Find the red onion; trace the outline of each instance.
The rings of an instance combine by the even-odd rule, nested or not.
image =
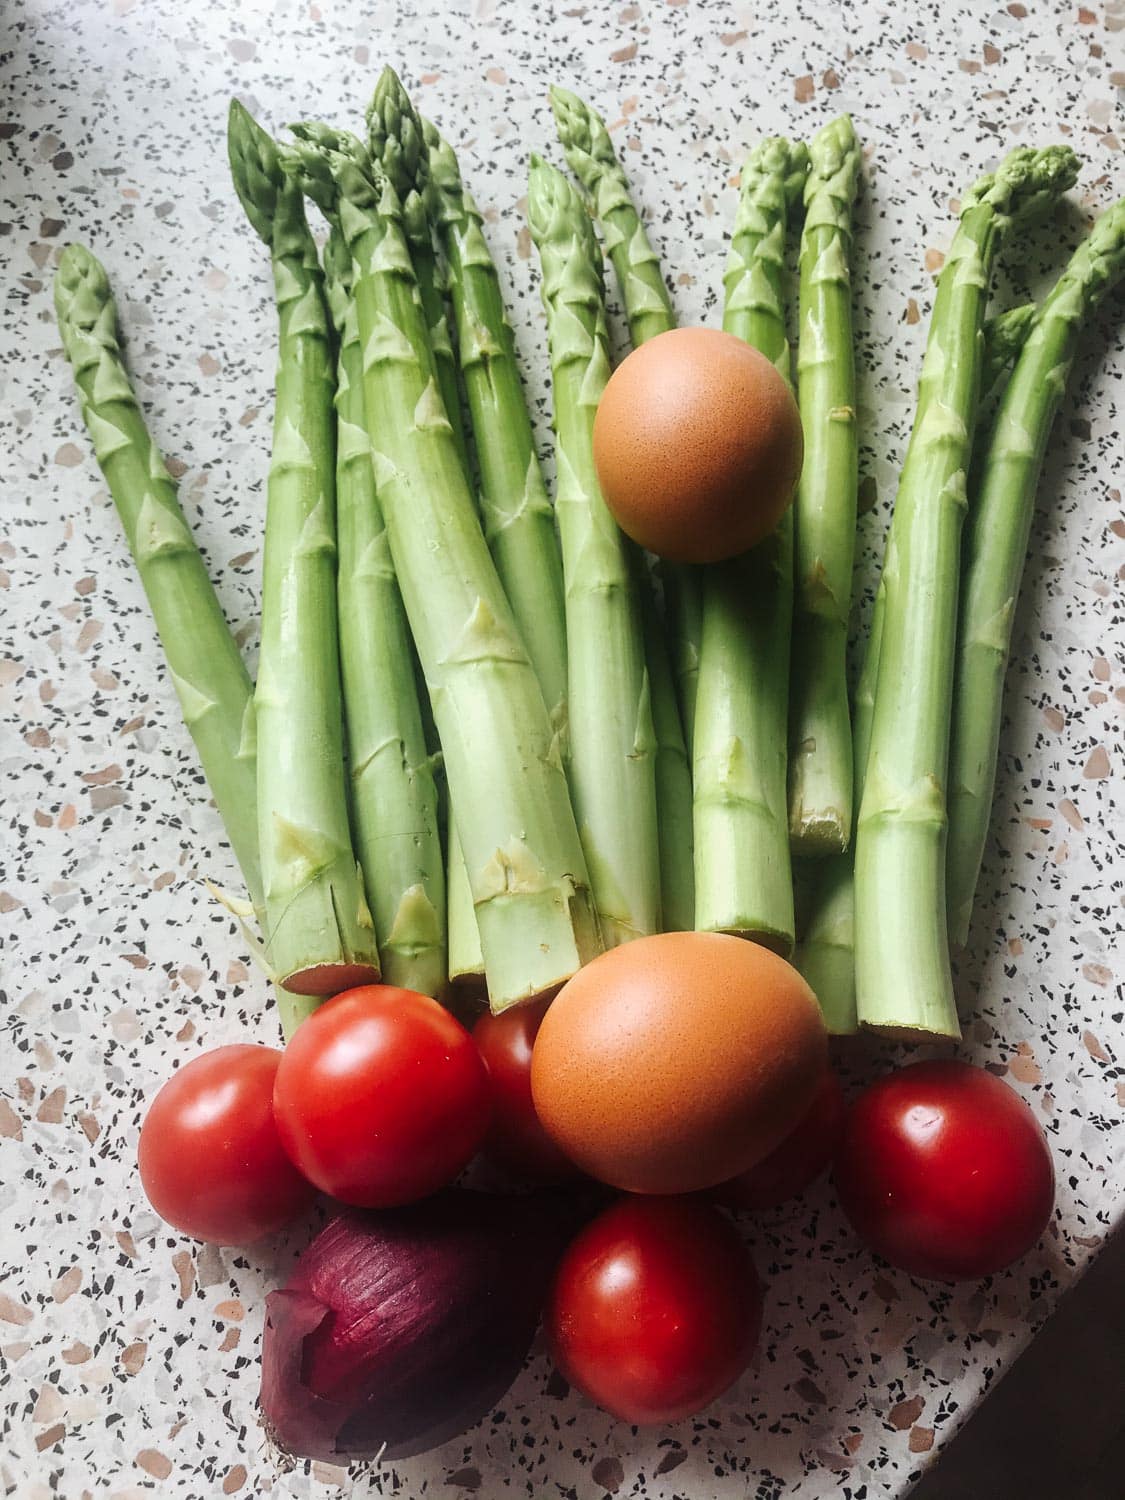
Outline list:
[[[410,1207],[387,1212],[347,1211],[329,1223],[307,1248],[286,1288],[268,1295],[260,1399],[267,1434],[288,1454],[338,1463],[383,1455],[391,1459],[415,1455],[458,1434],[488,1414],[522,1368],[558,1256],[581,1217],[573,1201],[551,1195],[509,1198],[453,1189]]]

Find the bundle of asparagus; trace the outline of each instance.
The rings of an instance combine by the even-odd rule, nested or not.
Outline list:
[[[559,483],[554,507],[543,479],[496,267],[452,149],[386,68],[368,110],[366,138],[310,122],[280,146],[235,102],[228,132],[235,188],[272,261],[279,325],[277,404],[268,488],[259,680],[253,688],[124,371],[107,277],[89,252],[71,245],[60,262],[55,304],[86,421],[150,601],[183,711],[245,880],[267,970],[275,980],[286,1035],[322,996],[377,977],[441,997],[451,981],[484,980],[495,1011],[550,993],[604,947],[664,928],[732,931],[790,954],[813,984],[831,1029],[957,1035],[945,917],[964,941],[987,827],[997,753],[1003,675],[1038,474],[1082,325],[1125,272],[1125,203],[1103,216],[1042,305],[1011,308],[986,323],[990,278],[1002,242],[1048,211],[1076,178],[1069,149],[1017,150],[970,188],[939,283],[911,439],[893,515],[866,658],[850,716],[845,669],[856,512],[857,448],[850,256],[861,148],[847,116],[829,122],[807,144],[765,139],[746,158],[726,275],[723,325],[792,377],[786,330],[786,233],[802,216],[796,377],[807,459],[795,506],[766,542],[723,564],[653,568],[616,525],[599,489],[592,451],[593,416],[610,373],[600,228],[636,346],[676,326],[671,298],[604,120],[569,91],[551,90],[560,142],[581,189],[533,155],[527,201],[547,314]],[[967,484],[981,404],[1013,366],[979,459]],[[322,261],[305,215],[307,196],[330,223]],[[436,759],[449,788],[448,860],[443,861]],[[795,921],[793,856],[807,897]]]

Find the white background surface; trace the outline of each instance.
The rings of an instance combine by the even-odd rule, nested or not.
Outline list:
[[[855,272],[865,493],[878,504],[861,524],[867,584],[909,425],[937,258],[951,236],[950,200],[1012,144],[1068,138],[1088,160],[1072,209],[1026,247],[1035,276],[1061,263],[1090,211],[1124,191],[1125,6],[1016,4],[633,3],[265,4],[131,0],[9,3],[4,18],[0,164],[4,312],[0,338],[0,759],[6,829],[0,860],[0,932],[6,1032],[0,1057],[1,1351],[6,1424],[0,1479],[16,1495],[350,1494],[354,1481],[321,1465],[282,1477],[256,1426],[257,1348],[264,1298],[287,1249],[245,1257],[191,1245],[160,1225],[142,1200],[133,1162],[139,1113],[172,1064],[225,1040],[276,1038],[265,992],[227,915],[210,903],[198,879],[235,880],[115,517],[90,453],[52,319],[49,276],[60,245],[79,237],[105,261],[118,292],[129,357],[157,441],[182,470],[181,495],[231,620],[253,656],[274,343],[267,257],[241,216],[225,164],[225,104],[235,91],[274,129],[309,114],[356,124],[382,62],[391,61],[457,148],[503,268],[532,391],[545,415],[546,349],[521,201],[531,146],[560,161],[545,95],[550,80],[574,86],[606,114],[650,221],[684,321],[714,322],[739,159],[760,133],[803,133],[848,108],[868,149]],[[1119,296],[1084,344],[1047,467],[1016,639],[995,820],[971,946],[959,968],[968,1057],[989,1065],[1029,1098],[1049,1132],[1061,1180],[1056,1221],[1045,1244],[1008,1276],[950,1292],[879,1267],[856,1245],[824,1183],[804,1202],[746,1227],[769,1297],[760,1365],[702,1420],[639,1436],[559,1388],[539,1352],[492,1422],[429,1456],[354,1482],[355,1494],[716,1497],[897,1495],[1011,1358],[1104,1237],[1117,1212],[1125,1094],[1118,944],[1121,924],[1122,400],[1125,378]],[[1001,279],[1000,299],[1023,300],[1028,276],[1018,265]],[[853,1071],[870,1067],[871,1048],[850,1050]]]

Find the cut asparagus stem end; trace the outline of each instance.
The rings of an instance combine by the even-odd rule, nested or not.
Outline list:
[[[805,816],[798,811],[790,817],[790,840],[792,852],[802,857],[811,858],[825,857],[845,852],[848,842],[848,829],[841,815],[823,812],[819,815]]]
[[[313,997],[322,999],[359,986],[379,983],[380,972],[377,967],[363,963],[320,963],[296,971],[279,980],[280,988],[293,995]]]

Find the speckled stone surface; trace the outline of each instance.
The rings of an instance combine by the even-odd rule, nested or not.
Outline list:
[[[1046,469],[1017,629],[993,832],[970,949],[959,965],[967,1055],[1008,1079],[1047,1127],[1059,1171],[1058,1208],[1046,1242],[1010,1274],[953,1290],[925,1286],[873,1262],[846,1226],[827,1187],[746,1227],[769,1294],[759,1365],[701,1420],[642,1434],[610,1421],[553,1377],[541,1349],[490,1422],[427,1457],[366,1474],[303,1465],[283,1475],[256,1425],[257,1358],[265,1292],[301,1240],[254,1255],[206,1250],[166,1230],[142,1201],[133,1161],[140,1111],[170,1067],[221,1041],[276,1038],[266,992],[232,923],[199,884],[236,876],[181,720],[118,523],[93,462],[53,323],[49,280],[61,244],[80,237],[105,261],[118,291],[131,369],[232,623],[253,655],[274,343],[268,267],[228,185],[223,138],[227,97],[235,91],[275,128],[308,114],[355,121],[382,61],[391,60],[456,145],[505,272],[530,381],[543,415],[544,335],[522,202],[528,148],[556,150],[545,93],[552,78],[574,86],[605,111],[651,219],[683,320],[714,320],[739,157],[762,132],[804,133],[841,108],[851,110],[868,149],[856,278],[867,586],[909,425],[934,276],[951,233],[950,199],[1012,143],[1067,137],[1088,160],[1072,211],[1033,240],[1031,283],[1075,242],[1084,215],[1124,191],[1125,0],[824,6],[812,0],[399,4],[382,1],[9,0],[2,20],[0,389],[0,766],[4,816],[0,892],[5,1037],[0,1068],[0,1339],[5,1420],[0,1486],[19,1497],[278,1495],[646,1496],[648,1500],[900,1495],[1080,1273],[1120,1213],[1125,1089],[1122,999],[1121,709],[1125,694],[1122,298],[1085,341]],[[862,1042],[847,1054],[854,1077],[887,1059]],[[1026,296],[1027,269],[1002,276],[1001,298]]]

